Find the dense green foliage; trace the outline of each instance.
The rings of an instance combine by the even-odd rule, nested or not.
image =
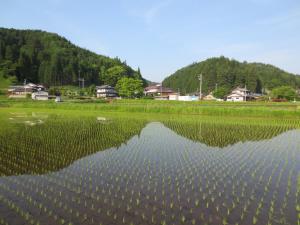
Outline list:
[[[57,85],[78,84],[79,76],[85,79],[87,85],[92,84],[108,84],[114,86],[120,78],[127,76],[143,80],[140,71],[136,71],[117,58],[113,59],[106,57],[78,47],[68,41],[64,38],[56,34],[35,30],[21,30],[0,28],[0,75],[7,77],[16,77],[19,82],[23,83],[23,79],[36,83],[42,83],[48,85]]]
[[[124,77],[117,82],[116,89],[120,96],[123,97],[131,98],[136,97],[140,97],[143,93],[143,84],[141,80],[130,78]]]
[[[272,90],[271,95],[273,98],[278,99],[294,100],[297,96],[296,91],[292,88],[288,86],[281,86],[283,87],[279,87]]]
[[[289,85],[295,88],[300,88],[300,77],[286,72],[271,65],[267,65],[259,63],[249,63],[245,62],[241,63],[235,60],[231,60],[224,57],[219,58],[212,58],[202,62],[193,64],[179,70],[164,80],[162,84],[175,90],[180,89],[181,92],[188,93],[195,92],[199,87],[199,82],[197,77],[201,72],[203,75],[203,90],[206,94],[214,90],[216,85],[230,89],[240,86],[244,87],[246,85],[248,89],[259,94],[265,90],[270,90],[276,87]]]
[[[214,91],[213,92],[213,96],[216,98],[222,99],[228,94],[229,94],[230,91],[231,90],[225,87],[221,87],[219,88]]]

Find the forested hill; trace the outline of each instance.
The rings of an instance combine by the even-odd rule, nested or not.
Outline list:
[[[79,48],[66,39],[56,34],[37,30],[21,30],[0,28],[0,76],[11,78],[16,78],[18,82],[23,82],[24,78],[31,82],[40,83],[48,85],[73,85],[78,84],[79,72],[81,78],[85,79],[87,85],[92,84],[109,84],[114,86],[121,77],[126,76],[143,79],[139,70],[135,71],[124,62],[117,58],[113,59],[105,56],[99,55],[85,49]]]
[[[246,85],[251,91],[259,93],[263,90],[270,90],[276,87],[286,85],[296,88],[300,88],[300,76],[295,75],[284,71],[271,65],[269,65],[258,63],[251,63],[243,62],[243,63],[223,57],[211,58],[199,63],[195,63],[179,70],[172,75],[168,77],[163,81],[163,85],[177,91],[179,88],[182,93],[191,93],[199,90],[199,85],[198,74],[203,73],[203,91],[207,93],[214,90],[217,83],[218,87],[223,87],[229,90],[238,86],[244,87]]]

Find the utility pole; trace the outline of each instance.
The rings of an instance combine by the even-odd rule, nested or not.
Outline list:
[[[198,78],[200,82],[199,96],[199,100],[202,100],[202,74],[198,75]]]
[[[78,79],[79,83],[79,88],[84,88],[85,86],[85,79],[84,78],[80,78]]]
[[[26,88],[26,84],[27,80],[25,78],[24,80],[24,84],[25,92],[25,96],[27,93]]]
[[[78,76],[79,85],[79,89],[81,87],[80,82],[81,78],[80,77],[80,69],[78,69],[79,77]]]

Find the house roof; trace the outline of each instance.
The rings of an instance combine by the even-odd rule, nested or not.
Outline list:
[[[210,94],[207,95],[202,98],[204,99],[217,99],[213,96],[214,95],[210,93]]]
[[[236,87],[238,88],[236,88],[231,92],[236,91],[248,92],[251,91],[246,88]]]
[[[160,85],[152,85],[154,86],[149,86],[144,89],[145,92],[160,92],[167,93],[171,93],[175,92],[170,88],[167,88]]]
[[[245,95],[234,93],[227,96],[228,97],[245,97]]]
[[[44,91],[37,91],[39,92],[35,92],[32,94],[37,95],[48,95],[48,92]]]
[[[100,86],[96,86],[96,89],[113,89],[115,88],[109,85],[102,85]]]
[[[23,87],[16,87],[12,89],[9,89],[9,91],[14,92],[25,92],[25,88]],[[31,92],[32,90],[32,88],[26,88],[26,92]]]
[[[39,88],[43,89],[44,87],[44,86],[40,84],[36,85],[32,83],[29,83],[25,85],[14,85],[9,87],[8,91],[17,92],[25,92],[25,89],[29,92],[35,89],[39,89]]]

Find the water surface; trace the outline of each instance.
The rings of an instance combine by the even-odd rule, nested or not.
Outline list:
[[[297,224],[297,214],[296,210],[297,196],[297,181],[300,169],[300,130],[292,130],[266,140],[248,141],[244,140],[221,147],[214,147],[179,135],[159,122],[153,122],[146,125],[141,132],[117,147],[112,147],[80,159],[62,170],[42,175],[31,175],[9,176],[0,178],[0,222],[12,224],[36,223],[43,224],[138,224],[211,224],[215,225],[224,224]]]

